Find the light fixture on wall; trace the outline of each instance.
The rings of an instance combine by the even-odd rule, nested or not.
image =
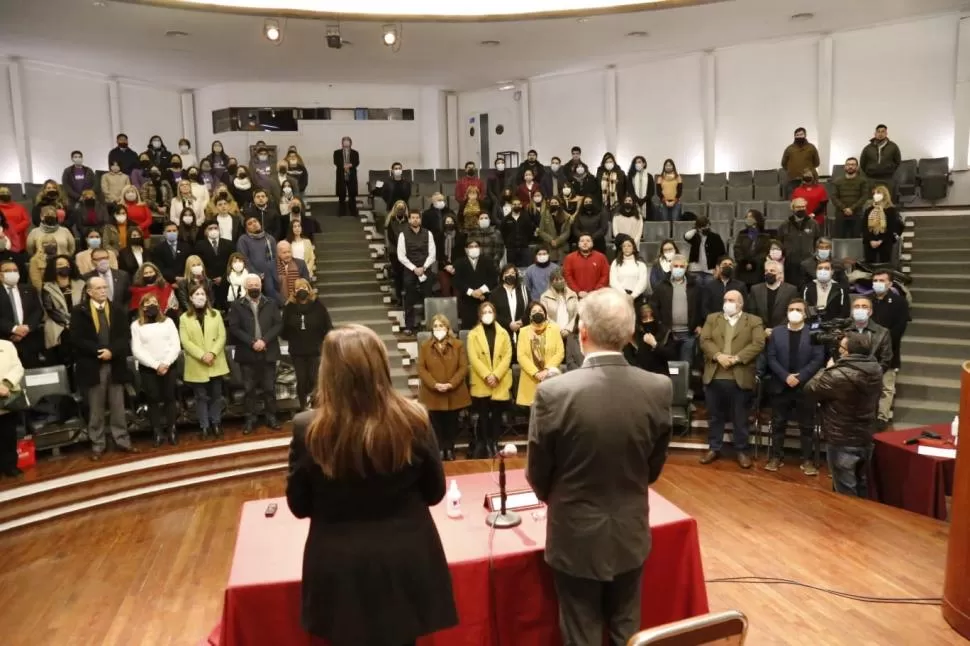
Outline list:
[[[794,14],[789,19],[796,22],[812,20],[815,16],[815,14],[810,12],[803,12]]]
[[[645,31],[631,31],[626,34],[626,37],[635,38],[645,38],[649,36],[649,33]]]
[[[343,46],[343,41],[341,37],[340,28],[339,24],[332,25],[327,25],[326,30],[326,41],[329,48],[335,49],[339,49]]]
[[[264,23],[263,33],[267,40],[274,44],[280,44],[283,37],[282,29],[279,21],[272,19],[267,19]]]
[[[512,83],[505,83],[500,85],[499,84],[498,90],[501,91],[507,91],[514,90],[516,86]]]

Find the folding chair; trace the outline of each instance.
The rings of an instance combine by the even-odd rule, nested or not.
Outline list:
[[[681,436],[689,435],[691,429],[692,413],[691,415],[690,386],[691,371],[689,362],[671,360],[668,364],[668,370],[673,387],[672,410],[672,423],[674,429],[682,428]]]
[[[752,200],[753,198],[754,190],[753,185],[749,184],[744,186],[728,186],[727,191],[727,201],[734,202]]]
[[[753,182],[755,186],[772,186],[778,184],[778,169],[768,169],[766,170],[757,170],[753,171]]]
[[[717,644],[723,646],[743,646],[747,634],[748,622],[746,616],[741,611],[732,610],[712,613],[670,623],[640,631],[628,640],[627,646],[702,646],[708,644]]]
[[[457,302],[457,298],[453,297],[429,297],[424,299],[424,316],[425,326],[430,321],[433,316],[440,313],[447,317],[453,329],[460,326],[458,315]]]
[[[920,190],[920,196],[924,199],[930,201],[937,201],[946,197],[950,183],[949,161],[947,157],[933,158],[920,159],[918,163],[918,171]]]
[[[703,179],[703,186],[712,187],[726,187],[728,183],[727,178],[727,173],[721,172],[723,173],[705,173]]]
[[[753,182],[753,171],[731,171],[728,175],[728,186],[733,187],[740,187],[751,186]]]
[[[86,424],[80,415],[81,396],[72,390],[66,366],[61,365],[27,369],[24,372],[23,389],[32,408],[46,397],[58,397],[72,401],[73,408],[67,418],[54,421],[48,419],[34,418],[28,410],[26,417],[26,430],[34,439],[37,450],[54,449],[55,456],[59,454],[58,448],[79,442],[85,434]]]
[[[699,217],[703,215],[707,215],[708,211],[707,204],[702,202],[682,202],[682,217],[685,217],[689,213],[693,213],[695,217]]]
[[[415,169],[412,171],[413,177],[413,182],[421,184],[428,183],[435,183],[435,173],[434,169]]]
[[[440,168],[435,170],[435,177],[438,182],[448,182],[453,183],[457,182],[457,170],[453,168],[442,169]]]
[[[746,201],[738,201],[736,205],[736,219],[743,219],[748,211],[755,210],[764,214],[765,206],[765,202],[758,200],[750,200]]]
[[[671,237],[671,226],[670,222],[662,221],[649,221],[644,223],[642,237],[643,241],[648,242],[654,242],[658,243],[666,239]]]
[[[708,204],[708,215],[711,222],[730,222],[735,218],[736,210],[736,206],[734,202],[712,202]]]
[[[754,189],[754,199],[766,201],[778,201],[782,196],[781,186],[777,184],[773,184],[771,185],[757,185]]]
[[[681,178],[683,185],[684,190],[687,190],[689,188],[699,188],[702,182],[700,174],[682,174]]]
[[[705,183],[700,190],[700,199],[704,202],[723,202],[726,198],[726,186],[707,186]]]

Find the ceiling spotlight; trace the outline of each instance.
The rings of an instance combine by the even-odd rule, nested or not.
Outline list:
[[[644,31],[632,31],[626,34],[627,37],[638,38],[643,38],[649,36],[648,32]]]
[[[816,14],[808,12],[804,12],[802,13],[797,13],[792,15],[790,19],[793,21],[805,21],[813,19]]]
[[[515,89],[515,85],[511,83],[507,83],[499,86],[499,91],[508,91],[513,90]]]
[[[274,43],[280,43],[282,36],[282,32],[279,23],[275,20],[266,20],[264,24],[264,36],[270,41]]]
[[[589,18],[587,17],[582,17],[577,19],[577,22],[582,24],[583,23],[587,23],[589,20]]]
[[[500,41],[496,40],[484,40],[480,42],[480,46],[487,47],[495,47],[500,45]]]
[[[386,46],[393,47],[398,41],[398,33],[397,26],[392,24],[387,24],[383,26],[383,41]]]

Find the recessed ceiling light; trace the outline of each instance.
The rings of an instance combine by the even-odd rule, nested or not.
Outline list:
[[[91,3],[94,7],[101,8],[106,7],[107,3],[103,0],[95,0]]]
[[[500,41],[496,40],[484,40],[480,42],[480,46],[487,47],[496,47],[500,45]]]
[[[498,89],[501,91],[508,91],[513,90],[515,89],[515,85],[511,83],[507,83],[507,84],[500,85]]]
[[[577,21],[579,23],[587,23],[589,20],[589,18],[585,17],[580,17],[582,18],[578,18]]]
[[[189,33],[184,31],[176,30],[170,30],[165,32],[165,36],[171,38],[181,38],[188,37]]]
[[[626,34],[627,37],[637,38],[641,38],[648,37],[649,33],[645,31],[632,31]]]
[[[790,19],[793,21],[805,21],[813,19],[815,16],[815,14],[810,12],[805,12],[801,13],[797,13],[792,15]]]

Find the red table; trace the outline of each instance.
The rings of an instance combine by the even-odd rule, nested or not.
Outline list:
[[[501,645],[550,646],[560,644],[557,603],[550,570],[542,559],[546,535],[545,519],[534,519],[531,509],[520,513],[524,522],[516,529],[495,531],[492,574],[489,567],[488,544],[490,529],[485,523],[484,495],[497,490],[493,474],[485,473],[458,477],[464,516],[460,521],[446,518],[444,502],[432,509],[450,567],[460,623],[457,627],[418,640],[419,646],[493,646],[498,629]],[[304,633],[299,622],[302,554],[310,521],[295,519],[289,512],[284,499],[248,501],[243,508],[221,623],[208,638],[212,646],[305,646],[325,643]],[[709,612],[696,521],[651,490],[649,497],[653,547],[644,570],[643,628]],[[523,470],[508,472],[509,489],[527,488]],[[275,518],[264,518],[267,503],[275,502],[280,506]],[[490,576],[494,582],[495,595],[490,594]]]
[[[952,494],[955,466],[955,459],[917,454],[918,445],[904,445],[906,440],[920,435],[922,431],[929,430],[939,434],[944,440],[951,438],[948,424],[900,431],[889,431],[875,434],[870,477],[870,497],[877,501],[942,520],[947,520],[945,496]]]

